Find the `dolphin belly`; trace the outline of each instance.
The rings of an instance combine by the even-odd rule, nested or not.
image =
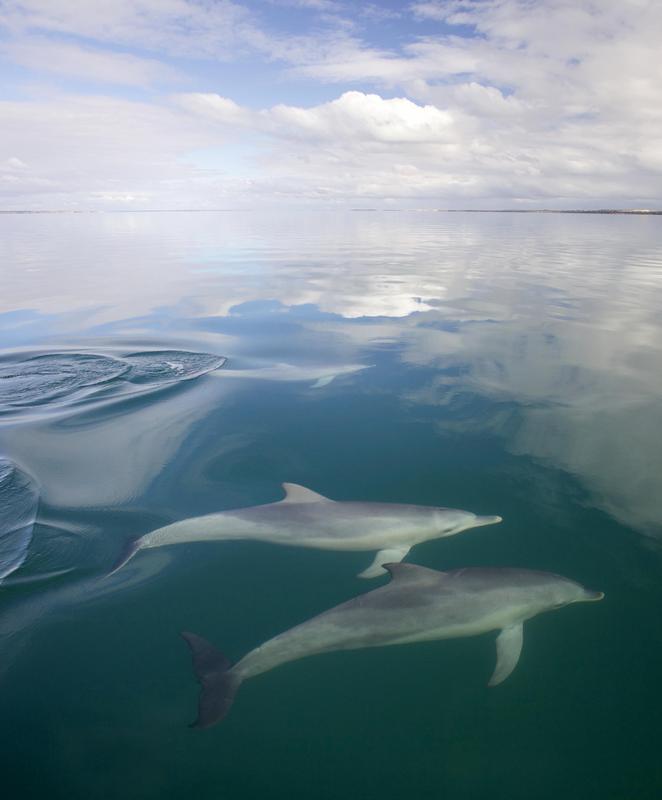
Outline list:
[[[360,508],[345,507],[359,504],[328,503],[313,506],[307,505],[282,507],[278,504],[233,513],[224,524],[225,530],[238,532],[237,538],[248,538],[275,544],[344,551],[367,551],[381,549],[392,544],[406,543],[410,546],[426,538],[430,533],[431,525],[408,519],[396,514],[372,514]]]

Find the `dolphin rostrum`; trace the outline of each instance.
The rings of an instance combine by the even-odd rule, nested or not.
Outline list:
[[[508,677],[517,664],[522,647],[524,622],[537,614],[575,602],[601,600],[604,593],[587,590],[576,582],[554,574],[521,569],[473,568],[442,572],[411,564],[384,564],[392,578],[390,583],[339,605],[269,640],[248,653],[234,666],[206,640],[192,633],[182,633],[192,652],[195,673],[202,686],[197,719],[192,727],[207,728],[219,721],[228,713],[241,682],[285,663],[319,653],[471,636],[497,630],[497,664],[488,685],[499,684]]]
[[[450,536],[470,528],[501,522],[500,516],[479,516],[463,510],[402,504],[334,501],[297,484],[284,483],[285,498],[274,503],[225,511],[187,519],[159,528],[128,544],[109,575],[118,570],[140,549],[197,541],[248,539],[287,545],[339,551],[379,551],[370,567],[360,573],[360,577],[371,578],[384,573],[383,563],[401,561],[413,546],[424,541]]]

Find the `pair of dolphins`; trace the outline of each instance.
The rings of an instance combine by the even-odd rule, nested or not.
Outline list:
[[[339,605],[271,639],[249,652],[235,665],[203,638],[190,632],[181,634],[191,649],[195,673],[202,687],[195,727],[208,728],[225,717],[242,682],[285,663],[319,653],[470,636],[496,630],[497,665],[488,685],[498,685],[510,675],[519,660],[523,639],[523,623],[535,615],[576,602],[601,600],[604,593],[587,590],[576,582],[554,574],[523,569],[471,568],[443,572],[401,562],[414,545],[429,540],[454,535],[470,528],[501,522],[499,516],[478,516],[462,510],[386,503],[337,502],[296,484],[285,483],[283,501],[187,519],[162,527],[130,543],[109,575],[117,571],[140,550],[193,541],[245,539],[330,550],[379,550],[372,564],[359,575],[366,579],[390,572],[391,582]]]

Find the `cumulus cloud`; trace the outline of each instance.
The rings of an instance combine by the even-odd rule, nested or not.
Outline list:
[[[453,115],[432,105],[420,106],[405,98],[384,99],[379,95],[350,91],[333,101],[311,108],[281,105],[255,112],[241,108],[230,99],[211,94],[196,94],[180,97],[182,105],[225,125],[239,125],[288,138],[335,141],[344,140],[364,142],[371,141],[390,143],[423,143],[440,142],[449,138],[449,130],[453,125]]]
[[[509,201],[584,202],[598,198],[620,203],[632,196],[653,203],[659,195],[658,145],[655,138],[633,153],[631,126],[609,124],[601,120],[562,121],[548,131],[543,124],[533,137],[524,122],[533,114],[530,105],[497,89],[472,82],[443,89],[444,108],[429,103],[422,106],[406,98],[387,98],[351,90],[332,102],[309,108],[279,105],[258,111],[242,108],[228,99],[208,94],[183,95],[178,100],[187,110],[227,130],[238,125],[270,138],[270,145],[261,162],[275,180],[287,178],[287,185],[307,193],[315,184],[318,194],[341,198],[407,198],[436,199],[441,203],[482,197]]]

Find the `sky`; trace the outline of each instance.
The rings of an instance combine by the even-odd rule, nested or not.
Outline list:
[[[374,208],[662,208],[662,3],[657,0],[457,0],[354,2],[331,0],[0,0],[0,210],[89,210],[249,208],[267,206]]]

